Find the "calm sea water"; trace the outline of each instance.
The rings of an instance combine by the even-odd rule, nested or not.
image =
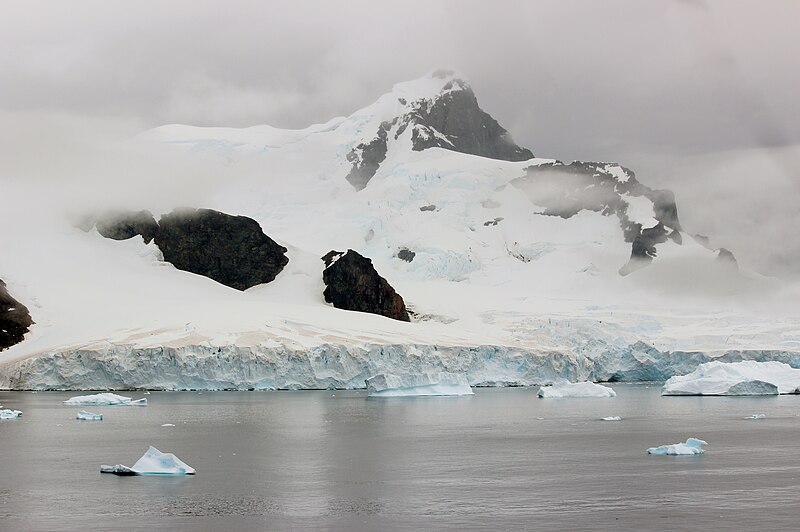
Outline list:
[[[475,397],[366,399],[363,392],[151,393],[148,407],[92,407],[106,416],[103,422],[75,421],[78,408],[61,406],[61,400],[77,394],[0,392],[0,405],[25,411],[21,419],[0,422],[0,530],[98,530],[421,529],[671,529],[797,529],[800,525],[800,397],[738,398],[660,397],[658,386],[615,385],[619,397],[607,399],[536,399],[535,389],[477,389]],[[100,475],[100,464],[133,464],[150,445],[175,454],[197,470],[196,477],[165,478]],[[696,457],[655,457],[644,454],[647,447],[686,440],[695,436],[710,442],[705,455]],[[742,419],[755,412],[768,415],[763,421]],[[602,422],[599,417],[621,415],[621,422]]]

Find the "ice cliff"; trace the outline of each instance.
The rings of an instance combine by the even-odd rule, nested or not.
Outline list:
[[[734,362],[743,360],[780,361],[800,369],[800,352],[731,350],[723,353],[681,352],[660,352],[641,343],[624,348],[610,346],[590,352],[566,353],[555,351],[540,351],[493,345],[458,347],[410,344],[379,345],[369,344],[361,345],[325,344],[305,349],[292,349],[286,346],[217,346],[202,345],[145,348],[112,344],[105,348],[68,350],[24,359],[0,367],[0,389],[65,390],[77,389],[92,390],[160,389],[167,390],[208,389],[363,389],[368,378],[381,373],[405,375],[444,372],[465,374],[471,386],[503,386],[549,384],[565,378],[570,381],[663,381],[673,376],[690,373],[703,363],[712,360]]]

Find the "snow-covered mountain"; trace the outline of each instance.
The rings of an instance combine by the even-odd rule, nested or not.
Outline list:
[[[371,374],[423,371],[466,372],[472,384],[541,383],[560,376],[594,380],[664,378],[714,357],[776,359],[800,366],[800,331],[797,318],[762,313],[780,304],[783,285],[736,266],[733,255],[681,225],[672,193],[647,187],[629,169],[614,163],[569,163],[533,157],[531,150],[516,145],[506,130],[481,109],[468,83],[452,71],[437,71],[421,79],[399,84],[373,104],[351,114],[300,130],[283,130],[265,126],[237,129],[168,125],[143,133],[134,142],[144,150],[199,160],[218,175],[205,189],[203,207],[256,220],[265,234],[285,249],[288,262],[272,281],[241,291],[168,264],[155,240],[147,244],[141,236],[119,241],[106,238],[103,225],[84,233],[57,216],[32,239],[7,227],[2,234],[8,255],[0,264],[9,292],[28,307],[35,322],[25,341],[0,354],[0,388],[267,388],[362,387]],[[334,308],[324,301],[323,255],[350,249],[372,260],[375,269],[404,300],[412,322]],[[182,204],[153,195],[151,202],[124,205],[137,212],[147,208],[158,218]]]

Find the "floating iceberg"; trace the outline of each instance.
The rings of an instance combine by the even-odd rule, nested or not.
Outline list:
[[[131,467],[118,464],[114,466],[101,465],[100,470],[101,473],[108,473],[122,476],[143,475],[168,475],[175,476],[195,474],[195,469],[189,466],[179,459],[172,453],[163,453],[154,447],[150,446],[147,452]]]
[[[465,374],[441,372],[435,373],[409,374],[401,376],[389,374],[379,374],[366,379],[367,393],[369,397],[429,396],[451,396],[474,395]]]
[[[603,421],[621,421],[621,417],[619,416],[607,416],[609,417],[604,417],[600,419]]]
[[[664,456],[665,455],[675,456],[680,455],[692,455],[703,454],[704,452],[703,446],[708,444],[705,441],[694,438],[690,438],[684,443],[679,443],[651,448],[647,450],[647,454]]]
[[[7,409],[2,409],[0,412],[0,419],[13,419],[21,416],[23,411]]]
[[[756,420],[765,419],[767,415],[763,414],[754,414],[743,418],[745,419],[752,420]]]
[[[77,419],[80,420],[95,421],[99,421],[103,420],[103,415],[90,412],[82,410],[77,414]]]
[[[661,395],[763,395],[796,394],[800,385],[800,369],[795,369],[785,363],[774,361],[765,362],[747,361],[728,363],[714,361],[701,364],[695,371],[683,376],[675,376],[666,381]]]
[[[147,406],[147,399],[144,398],[136,400],[132,400],[131,398],[118,395],[111,393],[101,393],[97,394],[81,396],[76,396],[64,401],[63,404],[72,406],[77,405],[104,406]]]
[[[588,397],[616,397],[616,392],[611,388],[587,381],[575,383],[571,383],[566,381],[561,381],[549,386],[540,388],[537,395],[542,398]]]

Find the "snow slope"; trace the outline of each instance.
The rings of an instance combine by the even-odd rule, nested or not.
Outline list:
[[[364,387],[364,379],[379,373],[464,372],[471,384],[545,384],[562,377],[571,380],[655,380],[689,372],[707,360],[779,360],[800,368],[800,322],[794,289],[751,272],[721,267],[715,253],[685,234],[682,243],[659,244],[656,261],[624,277],[618,273],[632,251],[615,216],[584,210],[568,219],[547,215],[511,182],[525,174],[525,168],[553,160],[502,161],[436,148],[413,151],[404,132],[389,145],[388,153],[366,188],[357,192],[345,178],[352,166],[346,155],[406,107],[401,103],[437,97],[449,80],[430,76],[402,85],[352,115],[300,130],[282,130],[266,126],[238,129],[169,125],[146,132],[133,141],[137,155],[181,163],[198,160],[210,178],[182,182],[205,207],[256,219],[269,236],[288,249],[289,263],[273,282],[241,292],[161,262],[158,248],[141,240],[113,241],[74,229],[60,208],[29,208],[53,193],[44,185],[29,183],[8,189],[8,208],[0,213],[0,272],[12,295],[28,306],[36,323],[24,342],[0,354],[0,388],[58,389],[207,388],[214,389]],[[400,293],[415,316],[411,323],[334,309],[322,301],[322,254],[350,248],[372,259],[377,270]],[[182,204],[183,197],[155,192],[128,205],[122,193],[108,200],[116,205],[163,214]],[[655,222],[646,198],[636,197],[629,211],[645,225]],[[606,166],[622,185],[630,178],[618,165]],[[396,258],[402,248],[417,253],[411,263]]]

